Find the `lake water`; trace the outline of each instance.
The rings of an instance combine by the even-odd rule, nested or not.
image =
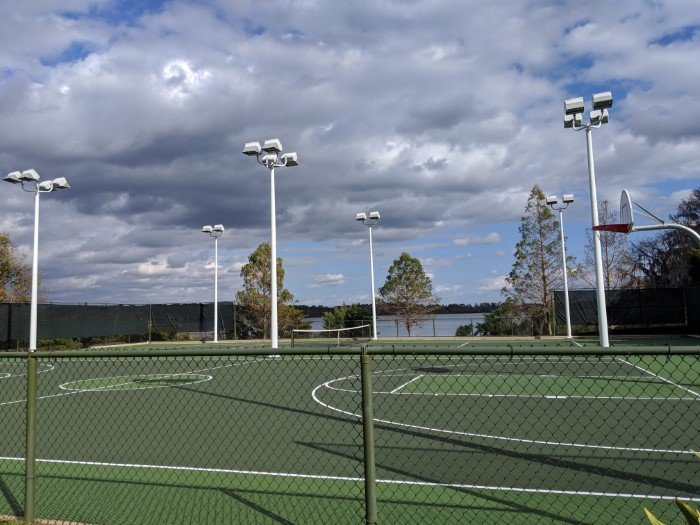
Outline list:
[[[461,325],[473,324],[475,329],[476,324],[483,322],[484,313],[471,313],[469,314],[436,314],[426,317],[424,321],[418,326],[414,326],[412,330],[412,336],[422,337],[445,336],[455,336],[456,329]],[[377,327],[379,334],[379,338],[383,338],[404,337],[408,335],[405,328],[401,321],[392,316],[378,316],[377,321]],[[305,319],[311,322],[313,329],[323,329],[323,318],[314,317]],[[372,324],[370,319],[367,324]]]

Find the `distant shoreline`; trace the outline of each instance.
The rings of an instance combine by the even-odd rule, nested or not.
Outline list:
[[[502,303],[485,302],[476,304],[455,304],[441,305],[430,314],[458,314],[487,313],[492,311]],[[309,318],[322,317],[324,313],[332,311],[337,306],[310,305],[293,305],[303,312],[305,318]],[[385,312],[378,308],[378,315],[390,315],[389,312]],[[360,304],[370,310],[370,304]]]

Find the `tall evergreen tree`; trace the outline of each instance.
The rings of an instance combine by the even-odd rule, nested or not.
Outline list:
[[[559,224],[552,211],[547,205],[545,195],[536,184],[531,191],[519,230],[522,237],[516,246],[512,270],[506,279],[506,286],[503,291],[512,304],[518,305],[523,313],[533,318],[542,333],[552,334],[551,303],[553,290],[563,285],[563,273],[560,248]],[[573,263],[573,257],[568,259]]]
[[[271,274],[270,269],[271,251],[269,243],[262,243],[249,255],[248,262],[242,268],[240,274],[243,280],[243,290],[237,292],[236,296],[239,306],[238,313],[243,323],[240,329],[240,335],[245,338],[270,338],[269,331],[271,308]],[[281,257],[277,259],[278,320],[280,336],[289,337],[293,328],[301,328],[303,313],[290,304],[294,298],[291,292],[283,287],[284,271]]]
[[[420,260],[411,256],[404,251],[391,265],[384,285],[379,289],[380,303],[383,308],[402,320],[410,337],[413,327],[420,324],[421,318],[434,310],[441,299],[433,294],[432,284],[431,280],[424,270]]]

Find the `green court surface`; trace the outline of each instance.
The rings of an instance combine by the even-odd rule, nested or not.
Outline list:
[[[363,461],[359,356],[301,356],[44,358],[39,361],[37,517],[96,524],[249,523],[321,524],[364,523]],[[700,355],[637,356],[631,346],[629,356],[541,356],[401,355],[372,357],[379,524],[476,523],[641,523],[643,505],[670,521],[678,516],[671,497],[699,498],[700,463],[688,451],[700,447]],[[0,514],[21,514],[23,503],[25,362],[21,359],[0,358]],[[558,341],[538,341],[537,346],[562,344]],[[520,340],[509,344],[535,344]]]

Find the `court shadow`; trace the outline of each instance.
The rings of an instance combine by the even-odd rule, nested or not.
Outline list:
[[[235,491],[231,489],[220,489],[220,492],[234,499],[240,503],[247,506],[253,510],[269,518],[275,522],[285,525],[294,525],[294,523],[254,502],[244,497],[239,493],[243,491]]]
[[[376,463],[377,469],[381,469],[401,475],[413,480],[436,484],[443,484],[443,487],[450,490],[475,497],[477,499],[486,500],[503,507],[498,507],[491,509],[491,512],[499,512],[535,515],[548,518],[552,520],[556,523],[564,523],[574,525],[595,525],[593,524],[566,517],[537,508],[529,507],[523,504],[507,500],[486,494],[481,491],[452,486],[444,486],[444,482],[439,480],[435,479],[393,466],[380,463]],[[352,456],[344,453],[336,449],[335,450],[323,444],[296,441],[297,444],[346,459],[357,460]],[[477,508],[480,510],[484,508],[480,504]],[[508,519],[512,519],[511,515]]]
[[[476,443],[454,437],[438,435],[411,429],[397,427],[379,423],[375,423],[375,429],[388,431],[425,440],[442,443],[486,453],[492,454],[497,457],[504,457],[523,460],[528,462],[537,463],[560,469],[565,469],[605,478],[610,478],[627,482],[631,481],[652,487],[656,489],[662,488],[667,489],[673,493],[696,494],[700,492],[700,485],[669,480],[652,475],[627,471],[597,462],[593,464],[588,464],[578,460],[569,459],[555,454],[543,454],[498,448],[494,446]],[[256,400],[203,391],[187,387],[181,386],[176,388],[207,396],[211,396],[269,408],[273,408],[297,414],[335,421],[339,421],[356,426],[361,426],[361,420],[341,417],[333,415]]]
[[[4,476],[11,476],[24,477],[20,474],[14,474],[0,473],[0,492],[12,511],[15,516],[23,516],[23,507],[17,499],[10,488],[5,481]]]

